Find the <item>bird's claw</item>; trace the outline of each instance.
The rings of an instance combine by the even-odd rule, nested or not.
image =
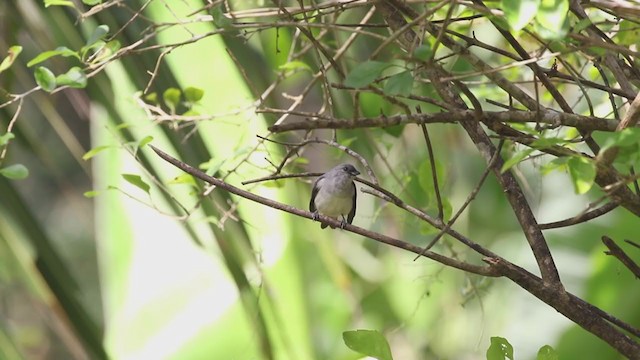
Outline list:
[[[319,213],[317,210],[312,213],[312,218],[314,221],[318,221],[319,219]]]

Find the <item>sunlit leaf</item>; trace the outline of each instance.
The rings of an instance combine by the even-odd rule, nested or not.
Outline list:
[[[381,333],[375,330],[357,330],[353,331],[347,331],[343,332],[343,340],[348,347],[353,350],[364,355],[373,357],[380,360],[392,360],[392,355],[387,341]]]
[[[34,76],[37,84],[44,90],[48,92],[53,91],[56,87],[56,78],[54,74],[48,68],[44,67],[37,67],[34,72]]]
[[[81,59],[78,53],[66,47],[62,46],[52,50],[41,53],[27,63],[27,66],[30,67],[46,60],[54,56],[59,56],[68,57],[72,56]]]
[[[11,46],[8,50],[8,55],[4,58],[0,64],[0,73],[4,71],[10,67],[21,52],[23,47],[16,45],[15,46]]]
[[[18,180],[28,177],[29,173],[28,168],[21,164],[14,164],[1,169],[0,170],[0,175],[1,175],[9,179]]]
[[[583,194],[589,191],[593,185],[595,179],[596,171],[595,164],[589,159],[579,156],[574,156],[569,159],[567,163],[570,176],[576,193],[579,194]]]
[[[511,168],[519,163],[531,154],[536,149],[532,149],[530,148],[516,153],[510,158],[505,161],[501,169],[502,174],[503,173],[507,171]]]
[[[122,174],[122,176],[126,181],[135,186],[139,188],[149,194],[150,188],[150,187],[139,175],[131,174]]]
[[[537,353],[536,360],[558,360],[559,358],[558,354],[553,347],[547,345],[542,346]]]
[[[138,148],[141,148],[150,143],[154,138],[151,136],[146,136],[138,142]]]
[[[163,96],[163,101],[172,112],[176,112],[175,111],[180,101],[181,92],[179,89],[175,88],[169,88],[164,91]]]
[[[86,75],[80,67],[73,67],[64,74],[59,75],[56,79],[57,84],[61,86],[65,85],[74,88],[85,88],[87,84],[87,79]]]
[[[83,193],[83,196],[87,198],[91,198],[95,197],[100,194],[100,192],[95,190],[91,190]]]
[[[183,184],[194,185],[195,187],[196,183],[194,178],[192,175],[184,173],[175,177],[175,178],[166,183],[172,185],[177,184]]]
[[[62,6],[75,7],[74,3],[70,0],[46,0],[44,1],[45,7],[54,6]]]
[[[381,75],[384,70],[390,66],[390,64],[382,62],[374,61],[366,61],[356,66],[347,76],[345,80],[345,85],[349,87],[359,88],[367,86],[376,80]]]
[[[512,29],[518,31],[527,26],[535,16],[540,4],[540,0],[501,0],[501,7],[504,12],[507,21]]]
[[[504,360],[507,358],[513,360],[513,348],[511,344],[504,338],[500,337],[491,337],[491,343],[486,353],[486,360]]]
[[[87,152],[82,156],[83,160],[87,160],[90,159],[95,156],[102,151],[103,151],[112,147],[111,146],[103,145],[102,146],[98,146],[93,148]]]
[[[304,62],[300,61],[291,61],[284,64],[283,64],[278,67],[281,70],[302,70],[311,71],[311,69],[309,65]]]
[[[87,5],[92,6],[102,3],[102,0],[82,0],[83,3]]]
[[[539,7],[536,17],[537,22],[552,33],[550,35],[562,33],[563,26],[565,26],[565,22],[569,8],[569,0],[542,0]],[[540,34],[544,36],[546,34]]]
[[[15,138],[15,135],[12,133],[6,133],[0,136],[0,146],[4,146],[8,144],[11,139]]]
[[[204,90],[194,87],[188,87],[184,89],[184,95],[186,100],[192,103],[195,103],[201,100],[204,94]]]

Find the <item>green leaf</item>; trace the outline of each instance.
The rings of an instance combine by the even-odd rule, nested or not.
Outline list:
[[[142,179],[139,175],[131,174],[122,174],[122,176],[126,181],[135,186],[139,188],[149,194],[150,188],[150,186],[145,182]]]
[[[103,146],[98,146],[93,148],[84,154],[82,157],[83,160],[87,160],[90,159],[95,156],[100,152],[107,149],[111,148],[111,146],[105,145],[101,145]]]
[[[387,79],[383,90],[385,94],[392,96],[397,95],[407,96],[411,93],[413,85],[414,78],[411,72],[407,70],[400,73],[392,76]]]
[[[541,169],[542,174],[545,175],[555,170],[562,170],[564,171],[567,167],[567,163],[569,159],[570,158],[564,157],[560,157],[562,158],[557,158],[543,165]]]
[[[169,88],[164,91],[163,95],[163,99],[168,108],[174,113],[180,101],[181,92],[179,89],[175,88]]]
[[[187,87],[184,91],[184,95],[186,100],[192,103],[195,103],[201,100],[204,94],[204,90],[194,87]]]
[[[153,141],[153,137],[151,136],[146,136],[138,142],[138,148],[141,148],[148,144],[152,141]]]
[[[506,20],[511,28],[516,31],[520,30],[530,23],[530,22],[535,16],[540,4],[540,0],[501,0],[501,7],[504,12]]]
[[[544,345],[544,346],[540,348],[537,354],[536,360],[557,360],[560,358],[555,350],[555,349],[548,345]]]
[[[102,3],[102,0],[82,0],[83,3],[87,5],[92,6]]]
[[[503,173],[507,171],[511,168],[519,163],[531,154],[536,149],[532,149],[530,148],[516,153],[510,158],[506,161],[504,163],[501,169],[501,173]]]
[[[30,67],[37,64],[42,62],[54,56],[59,56],[68,57],[72,56],[81,59],[78,53],[66,47],[59,47],[54,50],[52,50],[41,53],[27,63],[27,66]]]
[[[604,151],[615,146],[616,147],[627,147],[635,145],[640,143],[640,128],[626,128],[621,131],[617,132],[608,132],[598,131],[594,132],[598,137],[602,139],[602,146],[601,151]]]
[[[156,92],[152,92],[148,94],[143,98],[147,103],[157,105],[158,103],[158,95]]]
[[[179,175],[173,179],[167,182],[167,184],[173,185],[174,184],[181,184],[196,185],[196,182],[193,176],[185,173],[180,175]]]
[[[63,86],[61,85],[66,85],[73,88],[85,88],[87,84],[87,78],[85,74],[80,67],[73,67],[67,71],[67,73],[59,75],[56,79],[58,85]]]
[[[6,133],[0,136],[0,146],[4,146],[8,144],[11,139],[15,138],[15,135],[12,133]]]
[[[46,0],[44,1],[45,7],[54,6],[63,6],[74,7],[75,9],[75,6],[71,0]]]
[[[575,192],[578,194],[583,194],[590,190],[593,185],[596,173],[595,163],[587,158],[576,156],[570,158],[567,163],[569,172],[573,183]]]
[[[392,360],[392,355],[387,341],[381,333],[375,330],[357,330],[353,331],[347,331],[343,332],[343,340],[348,347],[353,350],[364,355],[373,357],[380,360]]]
[[[309,65],[301,61],[291,61],[286,63],[279,66],[278,68],[281,70],[301,70],[312,71]]]
[[[486,356],[486,360],[503,360],[506,358],[513,360],[513,348],[511,344],[504,338],[500,337],[491,337],[491,342],[490,346],[487,351]]]
[[[34,72],[34,76],[37,84],[44,90],[48,92],[53,91],[56,87],[56,78],[54,74],[48,68],[44,67],[37,67]]]
[[[381,75],[383,71],[391,65],[387,63],[375,61],[367,61],[356,66],[347,76],[345,80],[345,86],[356,88],[361,88],[367,86],[373,82]]]
[[[0,170],[0,175],[1,175],[9,179],[17,180],[26,178],[29,174],[28,169],[24,165],[20,164],[14,164],[1,169]]]
[[[22,46],[14,45],[16,46],[11,46],[8,50],[8,55],[4,58],[0,64],[0,73],[7,69],[11,66],[22,50]]]
[[[91,190],[93,191],[88,191],[83,193],[83,196],[87,198],[91,198],[95,197],[101,193],[99,191]]]
[[[432,49],[429,43],[425,43],[425,44],[418,46],[414,51],[413,56],[417,59],[423,61],[424,61],[428,60],[432,53]]]
[[[569,8],[569,0],[542,0],[535,18],[539,24],[554,34],[558,34],[562,33],[563,26],[565,25],[565,22]]]
[[[85,45],[85,48],[94,44],[98,41],[103,39],[103,38],[109,31],[109,27],[106,25],[98,25],[94,30],[92,34],[88,39]]]

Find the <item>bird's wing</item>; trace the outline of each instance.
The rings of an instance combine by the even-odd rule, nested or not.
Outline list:
[[[355,217],[356,207],[357,192],[356,187],[354,182],[352,182],[353,189],[352,206],[352,207],[347,217],[347,221],[350,225],[351,224],[354,217]]]
[[[309,205],[309,209],[311,212],[315,212],[317,210],[315,204],[315,199],[318,192],[320,188],[320,184],[324,177],[324,175],[322,175],[315,180],[313,184],[310,201]]]

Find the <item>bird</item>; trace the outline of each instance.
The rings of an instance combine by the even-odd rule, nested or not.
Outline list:
[[[345,163],[337,166],[333,168],[316,179],[313,184],[309,206],[309,210],[313,213],[313,219],[317,221],[320,214],[341,220],[341,229],[347,223],[351,224],[355,215],[357,194],[354,179],[360,172],[353,165]],[[321,228],[323,229],[329,226],[333,229],[336,227],[322,223]]]

